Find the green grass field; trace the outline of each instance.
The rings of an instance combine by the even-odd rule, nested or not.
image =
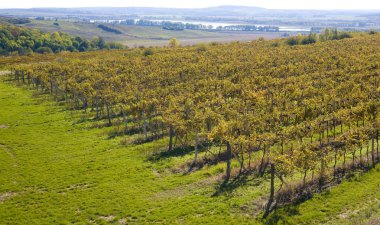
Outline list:
[[[260,205],[264,203],[267,194],[268,180],[247,178],[236,181],[236,186],[232,186],[215,196],[225,164],[206,167],[192,173],[174,172],[175,168],[193,157],[192,152],[151,158],[166,147],[166,139],[140,145],[121,144],[125,137],[110,138],[109,134],[113,128],[93,128],[94,122],[84,118],[84,114],[65,110],[63,106],[51,100],[49,96],[37,94],[33,91],[0,80],[0,224],[144,224],[151,223],[174,224],[298,224],[380,224],[380,166],[361,176],[357,175],[326,192],[315,195],[312,199],[300,204],[281,209],[269,217],[267,221],[260,220]]]
[[[117,34],[103,31],[102,29],[98,28],[96,24],[80,22],[41,20],[32,20],[32,22],[23,26],[38,29],[47,32],[61,31],[76,36],[80,36],[87,39],[91,39],[95,36],[99,36],[108,41],[114,41],[122,43],[130,47],[145,46],[166,46],[171,38],[177,38],[182,45],[193,45],[198,43],[217,42],[244,41],[249,41],[264,37],[268,39],[279,38],[283,33],[271,33],[249,32],[224,32],[192,30],[175,31],[165,30],[159,27],[130,26],[122,25],[106,25],[116,29],[122,32],[122,34]],[[59,23],[59,26],[54,25],[54,23]]]

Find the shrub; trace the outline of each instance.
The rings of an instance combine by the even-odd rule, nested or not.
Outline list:
[[[76,49],[72,46],[68,46],[66,49],[67,51],[74,52],[75,50]]]
[[[179,47],[179,45],[180,45],[178,40],[176,38],[172,38],[169,42],[169,47],[174,48]]]
[[[352,35],[346,32],[342,32],[344,33],[340,33],[338,36],[338,38],[339,40],[347,38],[352,38]]]
[[[120,43],[112,42],[108,42],[107,44],[110,50],[111,49],[123,49],[126,47],[124,46]]]
[[[154,53],[153,49],[149,48],[147,49],[145,49],[143,53],[144,57],[145,56],[153,55]]]
[[[298,44],[299,42],[298,43],[298,38],[296,37],[290,37],[292,38],[288,38],[285,43],[290,46],[293,46]]]
[[[52,48],[46,47],[41,47],[37,49],[36,48],[36,52],[41,54],[52,53],[54,52],[50,49]]]
[[[204,52],[208,49],[207,48],[205,44],[200,44],[197,46],[197,50],[196,48],[197,52],[200,52],[198,53],[203,52]]]
[[[306,37],[302,39],[301,44],[304,45],[313,44],[317,42],[317,38],[315,34],[311,34]]]
[[[19,48],[18,53],[20,55],[31,55],[33,54],[33,50],[31,48],[27,47],[21,47],[23,48]]]
[[[350,33],[338,31],[335,27],[335,29],[325,29],[319,36],[321,41],[335,40],[339,40],[347,38],[352,38],[352,35]]]
[[[371,30],[368,32],[370,35],[374,35],[378,33],[376,30]]]
[[[9,55],[9,52],[6,50],[0,47],[0,56],[5,56]]]

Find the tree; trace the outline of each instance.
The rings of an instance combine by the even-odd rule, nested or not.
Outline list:
[[[169,47],[174,48],[179,47],[179,42],[176,38],[172,38],[169,42]]]

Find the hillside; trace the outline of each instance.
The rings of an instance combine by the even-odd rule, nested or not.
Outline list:
[[[327,27],[335,27],[342,30],[359,31],[367,31],[373,29],[379,30],[380,26],[380,22],[377,16],[380,11],[376,9],[360,10],[328,10],[274,9],[277,7],[270,9],[248,6],[225,5],[205,8],[168,8],[146,7],[94,7],[72,8],[58,8],[0,9],[0,16],[7,17],[30,18],[35,18],[39,19],[44,18],[51,20],[63,20],[83,22],[111,20],[117,21],[122,20],[141,19],[173,21],[179,21],[197,24],[214,24],[217,26],[226,24],[251,25],[259,25],[280,27],[281,30],[291,33],[296,32],[303,32],[311,30],[318,32]],[[235,40],[247,40],[246,34],[241,32],[237,34],[229,34],[225,36],[231,41],[229,37],[233,36]],[[199,37],[200,39],[206,34],[202,32]],[[171,35],[175,35],[175,33],[167,33]],[[198,44],[200,40],[195,40]],[[185,31],[183,35],[187,35]],[[191,41],[185,38],[189,42]]]
[[[106,25],[122,32],[121,34],[116,34],[111,32],[107,32],[99,28],[97,24],[81,22],[58,21],[40,20],[33,20],[29,23],[24,25],[26,27],[38,29],[47,32],[61,31],[76,36],[80,36],[87,39],[91,39],[96,36],[104,38],[107,41],[113,41],[121,43],[130,47],[143,46],[147,47],[152,46],[166,46],[171,38],[177,38],[182,45],[193,45],[198,43],[219,42],[242,41],[249,41],[264,37],[268,39],[278,38],[284,33],[242,32],[224,32],[192,30],[175,31],[165,30],[160,27],[132,26],[122,25]],[[59,26],[53,25],[58,22]]]
[[[28,57],[0,58],[0,65],[3,70],[0,85],[0,171],[0,222],[18,224],[32,223],[37,224],[65,223],[126,224],[160,223],[167,224],[378,224],[380,216],[380,169],[379,160],[380,94],[380,33],[341,33],[335,30],[326,30],[323,34],[272,40],[260,40],[244,43],[201,45],[190,47],[172,47],[42,55]]]
[[[29,29],[7,24],[0,24],[0,56],[19,55],[31,55],[34,53],[46,54],[44,53],[57,53],[65,51],[74,52],[82,52],[91,50],[108,49],[121,49],[125,47],[115,43],[106,43],[103,38],[94,37],[91,41],[83,39],[79,36],[75,36],[75,37],[63,32],[44,32],[34,29]]]

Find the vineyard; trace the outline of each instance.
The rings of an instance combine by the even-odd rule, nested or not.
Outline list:
[[[223,190],[242,176],[265,177],[269,178],[266,202],[262,207],[264,218],[279,207],[308,199],[314,194],[339,183],[355,171],[360,170],[368,171],[379,162],[380,92],[380,35],[356,34],[353,38],[321,42],[309,45],[288,46],[278,43],[284,40],[262,41],[176,48],[161,48],[146,56],[134,50],[77,53],[23,57],[12,60],[8,58],[0,58],[0,65],[6,65],[10,72],[9,79],[40,92],[49,94],[57,101],[61,102],[68,110],[85,112],[83,120],[91,120],[95,127],[110,127],[110,137],[123,136],[122,145],[138,145],[159,140],[166,143],[166,148],[158,149],[159,153],[149,156],[151,160],[159,161],[160,157],[185,153],[192,155],[192,159],[173,166],[172,173],[189,174],[209,166],[224,164],[219,191]]]

